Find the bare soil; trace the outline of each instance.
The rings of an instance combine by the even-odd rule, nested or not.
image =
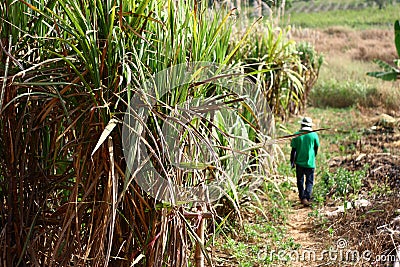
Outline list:
[[[294,204],[289,212],[287,226],[288,232],[288,236],[292,237],[295,242],[301,246],[297,251],[299,253],[299,257],[292,263],[292,265],[304,267],[310,267],[319,266],[321,263],[321,256],[327,245],[324,241],[321,235],[317,234],[313,220],[310,216],[310,212],[313,210],[309,207],[304,207],[298,200],[297,192],[293,192],[293,193],[289,195],[289,200]],[[309,254],[310,253],[315,253],[315,258]]]

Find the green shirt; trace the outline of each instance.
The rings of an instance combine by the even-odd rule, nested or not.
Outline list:
[[[312,132],[300,135],[292,139],[291,143],[291,147],[295,149],[296,151],[295,163],[300,166],[304,168],[315,168],[315,148],[318,148],[320,145],[318,136],[316,132]],[[301,130],[295,133],[300,134],[308,131]]]

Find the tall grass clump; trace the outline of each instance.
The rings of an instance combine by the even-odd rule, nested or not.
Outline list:
[[[39,1],[31,4],[23,1],[6,1],[2,6],[2,44],[5,48],[2,53],[3,91],[1,117],[1,144],[10,144],[1,148],[2,202],[1,224],[6,234],[0,239],[3,253],[1,261],[4,266],[32,265],[41,266],[56,266],[77,265],[105,266],[113,262],[128,265],[141,255],[148,255],[148,264],[152,265],[156,258],[154,250],[147,246],[155,235],[159,212],[151,208],[152,200],[141,192],[133,183],[129,193],[122,199],[117,212],[116,194],[124,174],[119,135],[113,135],[108,144],[91,155],[97,140],[113,114],[124,108],[118,100],[118,94],[124,94],[126,83],[129,77],[124,70],[125,63],[129,57],[127,47],[134,48],[144,30],[153,6],[146,2],[137,6],[134,2],[94,1]]]
[[[7,0],[0,4],[1,20],[0,86],[0,227],[1,265],[6,266],[133,266],[187,266],[192,261],[201,262],[203,256],[212,264],[206,252],[202,217],[218,217],[210,203],[202,201],[170,202],[157,198],[138,184],[137,178],[147,177],[147,173],[129,169],[130,160],[125,159],[123,134],[124,118],[127,109],[134,114],[136,108],[146,108],[147,121],[138,116],[134,117],[133,131],[145,146],[133,145],[128,149],[134,162],[145,150],[150,156],[146,158],[167,181],[182,187],[204,186],[217,177],[223,177],[227,183],[219,187],[232,207],[239,212],[241,193],[265,177],[273,161],[269,148],[264,145],[269,137],[264,134],[273,127],[273,117],[269,116],[270,105],[276,114],[287,114],[287,109],[295,110],[303,91],[305,65],[299,57],[294,43],[284,38],[284,32],[269,29],[268,35],[252,45],[248,38],[259,36],[249,30],[235,36],[232,10],[210,10],[196,2],[192,7],[183,1],[115,1],[107,0],[13,1]],[[195,62],[207,62],[224,66],[213,69],[205,81],[201,73],[204,66],[184,79],[183,83],[162,94],[153,82],[158,72],[180,64],[187,66]],[[163,128],[181,129],[172,142],[183,156],[178,167],[168,151],[168,138]],[[217,83],[221,77],[237,77],[232,74],[242,74],[235,82],[239,85],[234,92]],[[250,73],[256,87],[246,87],[246,74]],[[196,109],[189,109],[186,104],[195,99],[201,103]],[[140,100],[140,106],[131,105],[132,96]],[[212,160],[204,161],[204,151],[208,152]]]
[[[376,87],[365,84],[364,83],[347,81],[343,82],[333,79],[321,82],[317,84],[310,94],[309,100],[312,105],[316,107],[323,107],[344,108],[353,106],[359,104],[365,106],[375,105],[377,103],[374,98],[377,96],[377,91]]]

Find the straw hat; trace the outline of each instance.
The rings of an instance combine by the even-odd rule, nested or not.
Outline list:
[[[299,122],[301,125],[301,130],[311,131],[312,130],[312,126],[314,125],[311,118],[309,117],[305,117],[300,121]]]

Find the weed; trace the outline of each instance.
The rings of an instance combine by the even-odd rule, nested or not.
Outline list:
[[[334,229],[330,226],[329,228],[328,226],[328,232],[331,237],[333,237],[334,233]]]
[[[290,165],[285,162],[281,162],[278,164],[277,171],[278,173],[283,176],[287,177],[292,175],[292,169]]]
[[[344,201],[357,197],[359,193],[362,186],[362,180],[366,174],[366,170],[354,171],[353,172],[343,168],[338,168],[334,174],[328,171],[324,171],[321,178],[314,188],[314,193],[313,193],[315,200],[319,203],[324,203],[327,197],[331,197],[334,199],[344,199]]]
[[[318,210],[313,208],[311,212],[308,213],[308,217],[311,217],[318,218],[320,214]]]
[[[379,184],[375,183],[372,188],[368,193],[369,196],[379,197],[380,196],[389,195],[393,192],[392,191],[389,185],[386,183]]]
[[[290,249],[293,250],[298,249],[302,246],[298,243],[297,244],[291,236],[286,242],[282,244],[281,249],[285,249],[286,250]]]
[[[222,248],[225,250],[229,251],[236,260],[240,263],[244,260],[248,258],[247,247],[247,246],[245,243],[241,242],[237,242],[233,239],[231,238],[227,238],[226,242],[222,243]]]
[[[286,217],[284,213],[284,210],[283,210],[278,207],[272,207],[269,211],[272,216],[274,220],[274,221],[278,221],[281,220],[281,221],[286,219]]]
[[[313,205],[312,207],[312,211],[308,213],[308,217],[311,218],[313,218],[313,223],[314,225],[319,227],[323,229],[325,229],[327,226],[328,218],[327,220],[326,216],[317,209],[316,205]]]
[[[293,239],[291,238],[286,239],[287,237],[285,233],[285,227],[280,227],[274,226],[271,222],[257,218],[261,223],[244,223],[245,234],[243,236],[245,240],[238,240],[228,237],[222,242],[216,242],[216,246],[221,248],[233,257],[237,264],[236,266],[264,266],[265,263],[272,263],[273,261],[266,252],[273,250],[286,249],[295,249],[299,247],[299,244],[295,243]]]
[[[243,231],[236,232],[230,227],[231,233],[223,236],[224,242],[216,242],[216,248],[222,249],[226,253],[232,256],[236,262],[235,266],[263,266],[273,261],[265,251],[270,251],[273,249],[288,248],[297,246],[291,238],[287,239],[286,230],[284,223],[287,219],[287,211],[289,203],[283,194],[290,189],[292,185],[289,181],[278,183],[270,181],[264,183],[264,188],[265,195],[268,199],[268,207],[260,207],[264,212],[251,220],[245,220],[243,224]]]

